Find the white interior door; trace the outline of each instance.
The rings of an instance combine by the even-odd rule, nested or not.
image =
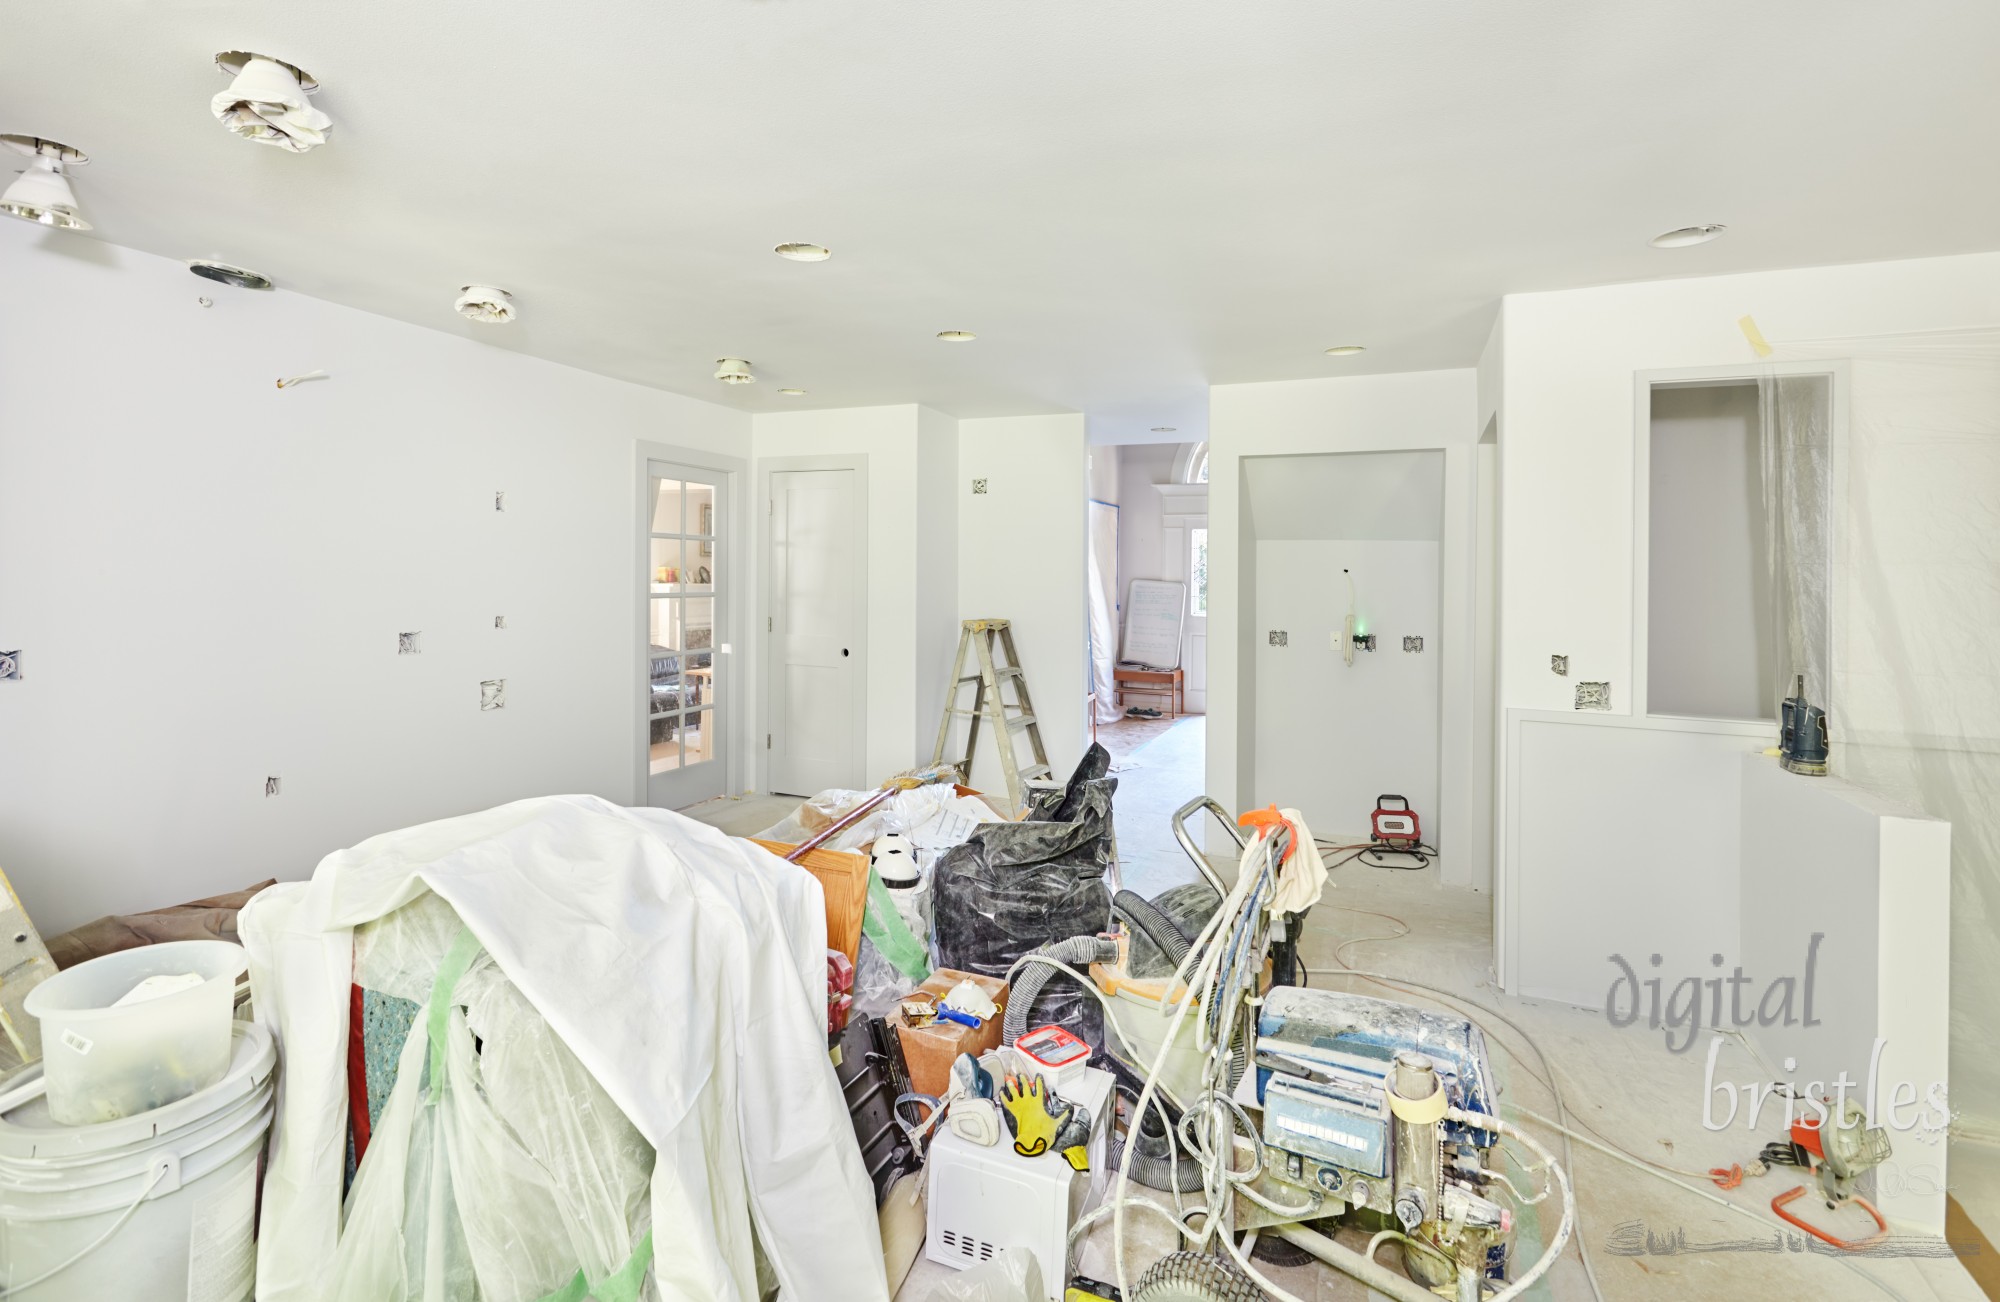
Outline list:
[[[859,788],[865,783],[862,731],[856,724],[856,702],[863,684],[860,649],[861,591],[856,578],[866,538],[857,529],[854,470],[779,471],[770,475],[770,600],[768,636],[770,674],[769,785],[773,792],[807,796],[829,788]]]
[[[723,794],[726,787],[724,739],[735,705],[725,657],[718,657],[723,608],[734,579],[721,545],[726,474],[655,461],[649,463],[648,669],[645,690],[649,733],[647,799],[655,807],[679,808]]]

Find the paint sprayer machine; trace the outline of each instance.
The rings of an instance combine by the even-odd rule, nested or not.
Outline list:
[[[1405,1003],[1294,985],[1298,929],[1325,878],[1301,825],[1270,809],[1230,822],[1219,804],[1200,798],[1175,815],[1175,833],[1206,879],[1145,902],[1121,893],[1116,909],[1127,927],[1115,942],[1105,939],[1090,973],[1109,1015],[1111,1056],[1138,1094],[1118,1175],[1103,1204],[1074,1227],[1072,1244],[1092,1225],[1111,1217],[1119,1288],[1132,1302],[1229,1302],[1259,1287],[1279,1302],[1293,1298],[1259,1271],[1250,1253],[1258,1237],[1277,1237],[1400,1302],[1502,1302],[1520,1296],[1551,1267],[1572,1233],[1576,1214],[1568,1177],[1544,1146],[1498,1116],[1484,1036],[1471,1022]],[[1125,1222],[1134,1210],[1172,1220],[1185,1246],[1127,1280]],[[1560,1193],[1561,1217],[1539,1258],[1518,1272],[1510,1254],[1517,1205],[1541,1202],[1551,1189]],[[1185,830],[1186,819],[1204,808],[1221,819],[1242,851],[1235,883],[1225,886]],[[1531,1155],[1519,1165],[1542,1190],[1530,1194],[1498,1169],[1504,1139]],[[1376,1250],[1393,1241],[1403,1270],[1376,1261]],[[1148,1123],[1157,1141],[1150,1155],[1141,1150]]]

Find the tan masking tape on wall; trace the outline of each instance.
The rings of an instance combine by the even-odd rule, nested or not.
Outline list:
[[[1752,316],[1744,315],[1737,323],[1758,358],[1769,358],[1774,350],[1762,334]]]

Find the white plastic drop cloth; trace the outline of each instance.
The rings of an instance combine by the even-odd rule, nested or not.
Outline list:
[[[285,1056],[274,1148],[266,1176],[258,1261],[259,1302],[540,1302],[650,1298],[755,1302],[760,1244],[783,1299],[887,1299],[873,1196],[824,1042],[824,905],[816,879],[758,848],[666,811],[622,809],[592,797],[540,798],[379,836],[322,861],[310,882],[265,890],[241,914],[259,1017],[278,1034]],[[359,972],[371,987],[426,1001],[342,1220],[349,989]]]

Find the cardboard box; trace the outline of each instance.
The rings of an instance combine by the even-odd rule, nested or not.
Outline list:
[[[998,1012],[976,1029],[944,1020],[921,1026],[909,1026],[899,1006],[888,1019],[898,1038],[913,1091],[941,1098],[950,1086],[952,1065],[961,1052],[977,1056],[1001,1044],[1008,989],[1005,980],[939,968],[907,998],[927,997],[927,1003],[939,1001],[963,980],[972,979],[998,1005]]]

